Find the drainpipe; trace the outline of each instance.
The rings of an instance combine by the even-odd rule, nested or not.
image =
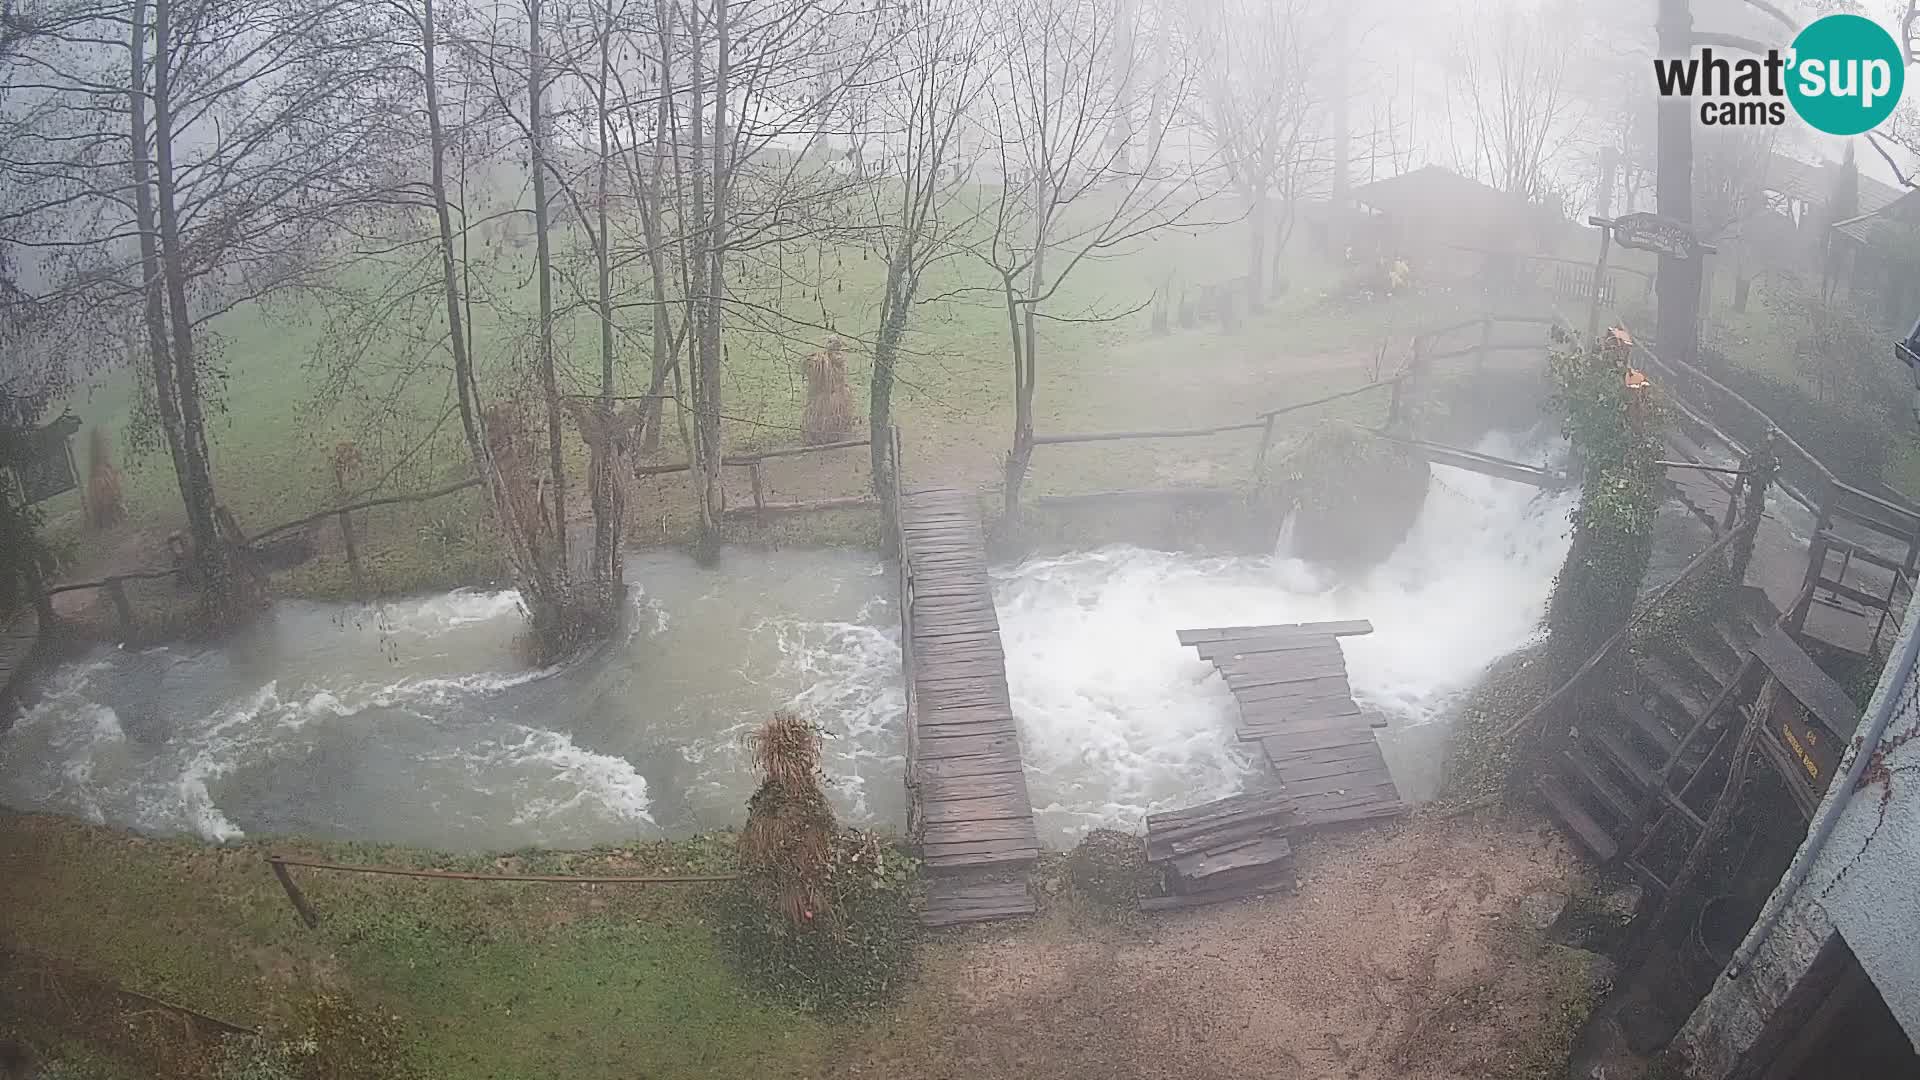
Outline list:
[[[1823,813],[1784,882],[1776,892],[1776,898],[1732,958],[1724,974],[1729,980],[1740,978],[1775,929],[1794,896],[1805,883],[1823,849],[1837,827],[1869,761],[1875,753],[1913,675],[1920,649],[1920,609],[1908,617],[1904,641],[1891,679],[1883,679],[1879,699],[1845,777],[1824,808]]]

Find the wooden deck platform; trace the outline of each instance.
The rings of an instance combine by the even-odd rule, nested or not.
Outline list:
[[[1295,832],[1397,815],[1406,811],[1374,735],[1372,722],[1353,700],[1338,637],[1372,632],[1370,622],[1353,621],[1180,630],[1179,642],[1194,647],[1222,673],[1240,708],[1239,738],[1259,744],[1284,793],[1292,802]]]
[[[933,888],[925,920],[934,926],[1031,912],[1031,902],[1019,903],[1026,890],[1025,872],[1040,852],[1023,766],[1018,728],[1011,707],[999,631],[985,565],[984,540],[977,504],[971,495],[950,488],[904,492],[899,499],[902,571],[903,661],[907,673],[909,825],[930,875],[960,875]]]
[[[39,624],[36,613],[30,607],[17,613],[0,628],[0,732],[11,726],[13,708],[17,700],[16,693],[20,681],[24,678],[38,644]]]

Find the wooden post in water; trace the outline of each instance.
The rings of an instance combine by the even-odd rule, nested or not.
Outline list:
[[[1277,414],[1269,413],[1265,418],[1259,445],[1257,452],[1254,472],[1256,480],[1264,465],[1264,461],[1269,451],[1272,438],[1274,425]],[[1394,390],[1397,394],[1397,382]]]
[[[357,543],[349,511],[343,511],[338,514],[338,521],[349,569],[352,586],[357,594],[362,594],[366,591],[360,562],[357,551]]]
[[[301,921],[310,929],[316,928],[318,923],[317,915],[293,880],[286,866],[277,858],[269,858],[269,864]]]

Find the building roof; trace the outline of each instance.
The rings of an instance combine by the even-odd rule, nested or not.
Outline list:
[[[1882,220],[1899,220],[1920,224],[1920,190],[1909,190],[1873,209],[1836,223],[1832,226],[1835,231],[1859,244],[1865,245],[1871,242],[1873,230]],[[1862,201],[1863,207],[1866,202],[1863,178]]]
[[[1817,206],[1825,205],[1831,197],[1838,180],[1841,163],[1828,161],[1809,163],[1776,152],[1769,153],[1760,187],[1764,190]],[[1877,213],[1902,197],[1903,191],[1865,175],[1858,176],[1858,212],[1864,216]]]
[[[1524,200],[1437,165],[1428,166],[1354,188],[1350,196],[1357,203],[1394,217],[1438,220],[1461,228],[1471,228],[1494,223],[1512,223],[1525,217],[1531,209]]]

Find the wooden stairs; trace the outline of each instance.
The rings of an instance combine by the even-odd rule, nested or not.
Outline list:
[[[1582,847],[1603,863],[1621,860],[1645,883],[1665,891],[1658,869],[1641,860],[1648,838],[1669,821],[1690,830],[1702,829],[1714,795],[1703,768],[1738,725],[1729,723],[1741,689],[1757,668],[1749,649],[1778,617],[1758,589],[1742,588],[1725,615],[1660,655],[1635,656],[1625,686],[1588,704],[1566,723],[1556,726],[1551,765],[1534,784],[1548,811]]]

